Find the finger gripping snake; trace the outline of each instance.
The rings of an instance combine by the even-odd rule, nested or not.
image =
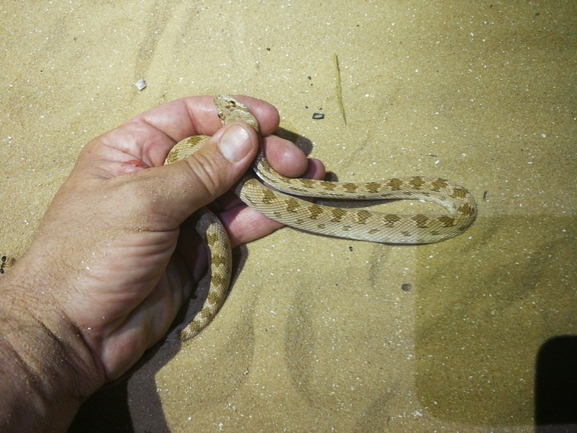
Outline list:
[[[407,178],[393,178],[379,182],[345,183],[285,177],[274,171],[267,161],[262,146],[253,164],[253,171],[261,180],[272,186],[275,190],[264,185],[251,173],[246,173],[236,186],[235,193],[244,203],[270,218],[297,229],[330,236],[381,243],[402,244],[424,244],[442,241],[458,235],[467,229],[476,218],[476,205],[472,196],[467,190],[444,179],[415,176]],[[211,276],[207,299],[202,309],[180,333],[180,337],[184,341],[194,337],[213,320],[225,300],[230,282],[231,266],[231,249],[227,234],[219,219],[206,208],[202,208],[196,228],[209,247],[211,264],[210,268]],[[406,215],[391,213],[380,213],[364,209],[348,209],[324,206],[299,199],[295,196],[351,200],[416,200],[432,202],[445,208],[446,214],[422,214]],[[233,121],[244,121],[258,131],[258,123],[246,106],[228,95],[221,95],[214,98],[220,119],[225,125]],[[166,158],[165,164],[177,162],[184,159],[198,149],[210,137],[194,136],[185,139],[176,144]]]

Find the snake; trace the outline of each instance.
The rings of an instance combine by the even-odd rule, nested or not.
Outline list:
[[[334,237],[388,244],[427,244],[447,240],[464,232],[475,220],[477,212],[475,200],[468,190],[445,179],[416,176],[404,178],[393,178],[376,182],[349,183],[286,177],[276,172],[268,163],[261,143],[256,157],[251,166],[234,188],[235,194],[248,206],[268,217],[290,227],[307,232]],[[206,300],[201,309],[180,332],[180,340],[186,341],[196,336],[213,320],[224,303],[228,293],[232,269],[231,245],[225,229],[217,216],[206,207],[198,210],[198,217],[195,229],[208,246],[210,279]],[[416,200],[435,203],[445,209],[446,213],[409,215],[392,213],[382,213],[363,208],[355,209],[327,206],[304,200],[298,197],[319,198],[341,200]],[[234,121],[243,121],[259,132],[258,122],[246,105],[228,95],[214,96],[214,102],[220,119],[224,126]],[[171,164],[185,159],[203,145],[211,137],[196,135],[179,142],[169,151],[164,164]]]

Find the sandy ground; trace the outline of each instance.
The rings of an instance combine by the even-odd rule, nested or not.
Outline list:
[[[475,1],[464,2],[412,0],[334,2],[278,1],[155,1],[83,2],[6,2],[0,6],[1,105],[0,118],[0,252],[18,257],[26,248],[49,201],[71,169],[84,143],[152,106],[186,95],[228,93],[253,95],[277,105],[285,128],[310,140],[313,154],[343,181],[379,180],[394,176],[422,175],[448,178],[472,191],[479,204],[479,218],[463,236],[436,245],[404,247],[331,239],[286,229],[236,251],[235,281],[226,305],[211,326],[181,348],[165,344],[127,383],[101,392],[85,404],[71,431],[87,432],[336,431],[344,432],[391,431],[530,432],[558,397],[546,384],[576,379],[562,364],[577,353],[576,190],[577,2]],[[346,124],[338,105],[333,55],[339,55]],[[144,78],[149,86],[140,92],[132,83]],[[315,111],[326,115],[322,121],[311,118]],[[561,420],[577,423],[575,416]]]

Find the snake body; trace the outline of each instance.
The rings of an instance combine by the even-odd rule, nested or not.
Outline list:
[[[306,231],[330,236],[382,243],[401,244],[424,244],[442,241],[461,234],[471,225],[476,216],[476,205],[472,196],[467,190],[444,179],[415,176],[407,178],[392,178],[381,182],[349,183],[332,182],[317,180],[287,178],[274,171],[267,161],[261,148],[253,164],[253,170],[259,178],[276,189],[271,189],[262,184],[252,173],[247,173],[236,186],[235,193],[244,203],[269,217],[286,225]],[[226,298],[230,282],[231,266],[231,247],[225,230],[217,217],[208,208],[202,208],[196,228],[209,246],[211,264],[210,268],[211,276],[207,299],[202,309],[180,333],[180,337],[184,341],[194,337],[213,320]],[[426,214],[404,215],[389,213],[379,213],[364,209],[346,209],[320,205],[299,199],[295,196],[351,200],[391,200],[406,199],[433,202],[445,208],[446,214]],[[228,95],[221,95],[213,98],[220,118],[224,124],[240,120],[246,122],[258,131],[258,123],[246,106]],[[194,136],[183,140],[176,144],[166,158],[165,164],[177,162],[189,156],[210,137]]]

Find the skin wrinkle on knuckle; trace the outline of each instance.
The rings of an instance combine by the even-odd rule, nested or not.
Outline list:
[[[197,195],[201,190],[204,196],[216,197],[222,194],[222,183],[220,177],[220,173],[226,173],[227,169],[221,165],[218,160],[205,156],[203,152],[196,152],[193,157],[185,160],[190,170],[187,177],[188,179],[186,187],[194,187]]]

